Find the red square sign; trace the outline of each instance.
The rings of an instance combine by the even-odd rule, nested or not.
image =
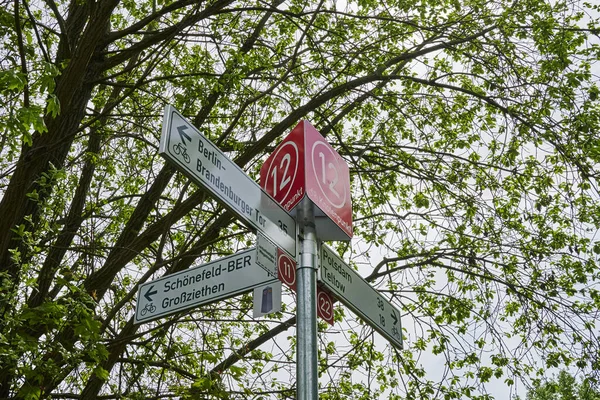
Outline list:
[[[260,172],[261,186],[280,204],[288,211],[293,212],[301,200],[306,196],[318,207],[315,211],[318,238],[322,240],[349,240],[352,236],[352,209],[350,191],[349,169],[346,162],[308,121],[301,121],[279,145],[263,165]]]

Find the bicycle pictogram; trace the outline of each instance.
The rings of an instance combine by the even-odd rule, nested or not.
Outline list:
[[[154,313],[156,310],[156,306],[152,303],[148,303],[141,311],[141,315],[144,316],[147,312]]]
[[[187,150],[185,146],[180,143],[176,143],[178,144],[173,145],[173,150],[176,155],[177,155],[181,154],[183,157],[186,163],[189,163],[190,161],[190,157],[187,153]]]

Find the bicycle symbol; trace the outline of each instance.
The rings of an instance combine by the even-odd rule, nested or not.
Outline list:
[[[144,316],[147,312],[154,313],[156,310],[156,306],[152,303],[148,303],[141,311],[141,315]]]
[[[181,154],[183,157],[186,163],[189,163],[190,161],[190,156],[187,154],[186,147],[180,143],[176,143],[178,144],[173,145],[173,150],[176,155],[177,155]]]

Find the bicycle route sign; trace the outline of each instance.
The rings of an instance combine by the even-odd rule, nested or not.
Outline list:
[[[256,263],[256,248],[252,248],[217,260],[145,283],[139,286],[134,319],[134,323],[144,323],[182,311],[221,300],[250,291],[257,287],[277,282],[277,278],[269,274]]]
[[[320,251],[319,281],[327,288],[345,305],[399,349],[402,349],[402,340],[400,316],[400,312],[384,297],[338,256],[335,252],[322,243]]]
[[[286,210],[275,201],[250,177],[236,164],[225,155],[219,148],[203,135],[172,106],[167,105],[165,109],[159,153],[169,161],[173,163],[192,180],[207,190],[219,201],[253,229],[261,232],[272,241],[292,255],[296,255],[296,223]]]

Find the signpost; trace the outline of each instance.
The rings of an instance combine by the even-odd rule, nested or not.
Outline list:
[[[166,106],[160,145],[160,153],[236,215],[259,235],[258,247],[140,285],[134,319],[136,323],[146,322],[204,304],[223,299],[261,287],[257,294],[256,314],[263,314],[274,308],[275,283],[277,278],[297,292],[297,400],[316,400],[318,396],[316,315],[333,324],[333,294],[398,348],[403,348],[399,311],[352,269],[334,252],[324,245],[318,250],[317,242],[325,240],[350,240],[353,235],[349,169],[347,164],[310,123],[302,120],[274,151],[261,168],[261,187],[171,106]],[[317,287],[317,269],[322,286]],[[297,252],[296,237],[299,244]]]
[[[402,339],[400,317],[400,312],[384,297],[367,282],[353,269],[342,260],[336,253],[325,245],[321,245],[320,256],[320,265],[319,280],[344,304],[398,348],[402,349]]]
[[[256,249],[252,248],[206,264],[195,267],[142,284],[139,288],[134,319],[135,323],[141,323],[146,322],[188,309],[231,297],[270,283],[276,283],[277,279],[266,272],[256,264]]]
[[[350,191],[349,169],[346,162],[308,121],[301,121],[277,147],[260,169],[261,185],[277,202],[294,215],[302,199],[306,197],[316,206],[315,213],[316,230],[320,240],[349,240],[352,236],[352,211]]]
[[[218,200],[252,228],[262,233],[279,246],[291,254],[296,254],[295,221],[283,208],[261,189],[259,185],[225,155],[209,140],[205,137],[172,106],[166,106],[160,145],[160,154],[176,165],[193,180],[207,190]]]

